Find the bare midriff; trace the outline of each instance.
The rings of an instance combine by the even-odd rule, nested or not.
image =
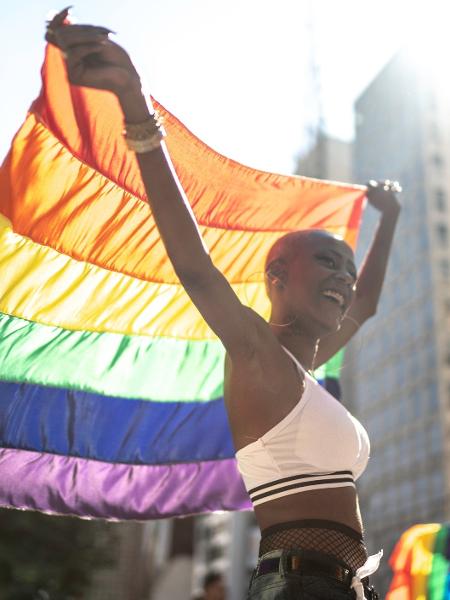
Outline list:
[[[299,521],[305,519],[319,519],[333,521],[346,525],[362,534],[362,525],[357,494],[354,487],[347,487],[305,491],[300,493],[288,495],[256,506],[254,508],[256,519],[261,530],[271,526],[292,521]]]

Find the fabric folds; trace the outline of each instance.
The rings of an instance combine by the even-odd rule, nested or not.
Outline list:
[[[167,257],[147,201],[134,154],[127,150],[122,135],[122,116],[114,95],[69,85],[60,51],[49,45],[42,70],[43,87],[22,125],[0,170],[0,505],[107,519],[149,519],[211,511],[249,509],[250,502],[235,464],[234,451],[223,401],[223,347],[184,292]],[[353,247],[356,242],[365,192],[363,187],[253,170],[215,152],[187,129],[179,120],[154,100],[165,118],[168,149],[213,259],[242,302],[266,317],[270,313],[263,282],[264,257],[275,240],[286,232],[307,228],[322,228],[342,235]],[[338,355],[319,374],[325,380],[335,382],[341,360]]]

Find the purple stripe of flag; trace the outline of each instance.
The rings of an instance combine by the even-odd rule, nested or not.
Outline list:
[[[150,466],[121,464],[21,450],[0,448],[0,506],[39,510],[48,513],[110,519],[152,519],[220,510],[243,510],[252,508],[234,459]]]

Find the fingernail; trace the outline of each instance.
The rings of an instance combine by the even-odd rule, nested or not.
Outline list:
[[[104,34],[108,34],[110,33],[115,34],[117,33],[113,31],[108,28],[99,26],[97,29],[98,29],[98,33]]]
[[[67,17],[71,8],[73,8],[73,6],[68,6],[60,11],[53,9],[47,12],[46,19],[47,24],[52,22],[52,21],[58,17],[64,21]]]

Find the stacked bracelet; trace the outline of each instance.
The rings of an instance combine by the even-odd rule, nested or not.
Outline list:
[[[125,123],[125,128],[123,132],[128,148],[137,153],[143,153],[152,151],[158,148],[166,134],[164,129],[162,126],[162,119],[156,111],[149,119],[142,123],[134,124]]]

